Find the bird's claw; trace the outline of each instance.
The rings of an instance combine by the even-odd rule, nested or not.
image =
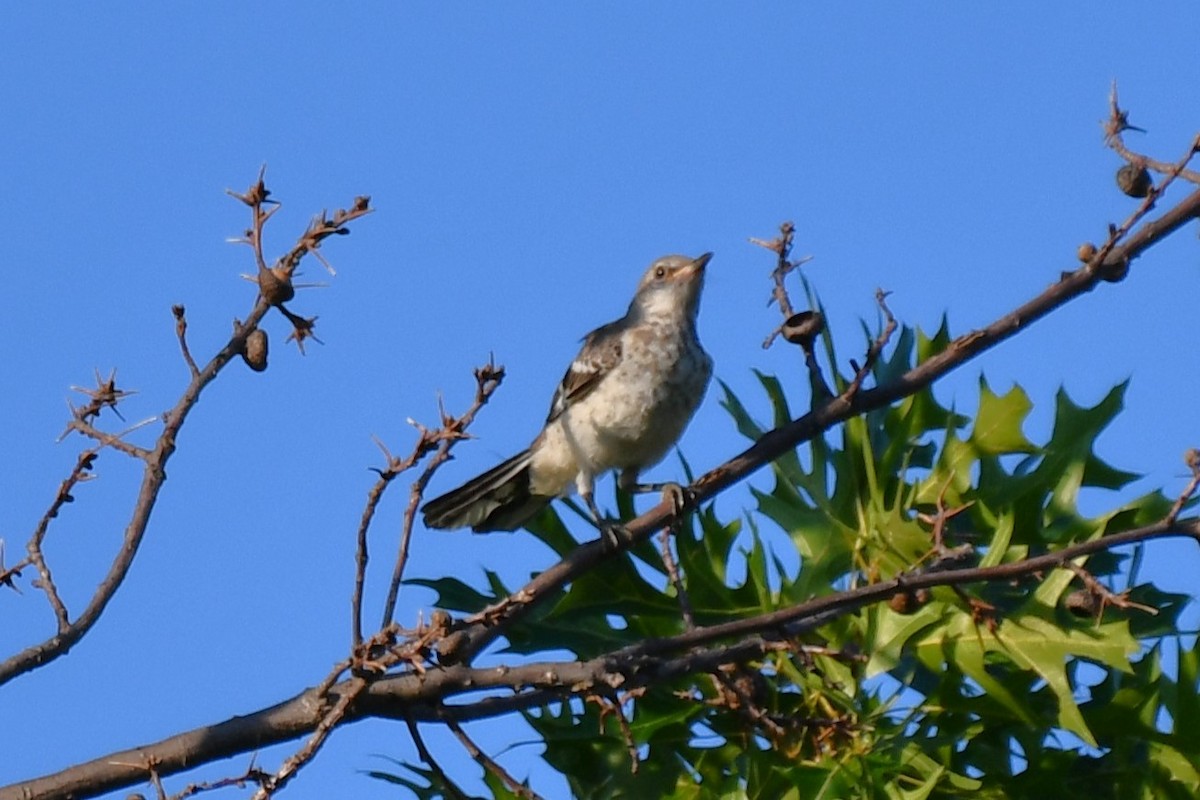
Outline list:
[[[672,510],[677,517],[681,516],[686,509],[695,505],[696,499],[696,493],[690,488],[674,482],[668,482],[662,485],[662,499],[671,504]]]
[[[600,522],[601,542],[606,552],[612,552],[620,549],[623,543],[628,542],[631,538],[629,532],[619,520],[605,519]]]

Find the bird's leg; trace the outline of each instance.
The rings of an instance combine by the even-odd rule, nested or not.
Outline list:
[[[622,540],[628,538],[628,534],[620,521],[605,517],[596,505],[591,491],[580,493],[600,530],[602,543],[607,551],[617,550]]]

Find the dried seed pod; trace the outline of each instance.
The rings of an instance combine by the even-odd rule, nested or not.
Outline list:
[[[1122,280],[1128,275],[1129,269],[1129,258],[1107,259],[1099,265],[1097,272],[1101,279],[1108,282],[1118,282]]]
[[[1089,242],[1085,242],[1078,247],[1077,252],[1077,256],[1080,261],[1087,264],[1096,255],[1097,249],[1093,243]]]
[[[1064,607],[1072,614],[1079,617],[1095,617],[1099,611],[1099,601],[1095,594],[1087,589],[1078,589],[1067,595],[1063,601]]]
[[[246,342],[241,354],[246,364],[254,371],[261,372],[267,368],[268,348],[268,337],[264,330],[257,328],[247,336]]]
[[[1144,198],[1149,194],[1152,184],[1150,174],[1143,164],[1129,162],[1119,168],[1116,174],[1116,182],[1121,191],[1128,196],[1136,198]]]
[[[261,296],[274,306],[290,300],[295,296],[295,289],[291,281],[291,276],[289,272],[279,267],[268,269],[260,269],[257,276],[257,282],[259,286]]]
[[[891,609],[898,614],[907,615],[914,613],[929,602],[931,596],[928,589],[923,588],[913,591],[904,591],[894,595],[889,599],[888,604]]]
[[[794,314],[785,321],[780,329],[784,338],[791,343],[799,345],[806,350],[810,350],[816,337],[824,330],[824,319],[821,313],[813,311],[805,311]]]

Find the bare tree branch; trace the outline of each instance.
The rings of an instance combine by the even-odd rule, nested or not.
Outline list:
[[[152,512],[167,476],[166,467],[176,448],[177,438],[188,416],[207,387],[228,363],[243,352],[248,338],[271,308],[260,287],[260,294],[245,322],[236,326],[233,335],[204,368],[196,371],[175,406],[162,416],[163,428],[151,449],[145,450],[124,445],[116,436],[102,442],[145,461],[142,480],[123,540],[108,570],[85,607],[75,619],[69,619],[60,601],[55,608],[58,625],[54,635],[9,657],[0,663],[0,685],[5,683],[66,653],[94,626],[128,574],[145,535]],[[282,273],[287,281],[303,256],[316,249],[326,236],[344,232],[346,223],[369,212],[367,198],[357,198],[349,211],[338,211],[330,221],[322,215],[320,225],[314,223],[295,246],[281,259]],[[97,390],[85,390],[92,400],[86,406],[74,410],[72,427],[94,436],[84,425],[104,407],[113,407],[126,393],[116,389],[114,373],[107,381],[100,381]],[[233,194],[252,208],[253,228],[248,232],[261,268],[261,229],[273,211],[265,212],[262,207],[268,195],[260,174],[257,183],[244,195]],[[31,540],[31,546],[39,549],[47,524],[61,504],[57,499]],[[185,352],[181,329],[176,328]],[[42,580],[50,580],[47,567]]]
[[[480,719],[598,692],[627,691],[679,676],[711,672],[725,665],[744,663],[791,644],[788,640],[842,616],[901,593],[926,588],[1012,580],[1068,566],[1075,558],[1131,544],[1172,537],[1188,537],[1200,543],[1200,518],[1194,517],[1168,524],[1167,520],[1070,546],[1052,553],[990,567],[949,569],[899,577],[818,598],[769,613],[688,630],[675,636],[643,642],[587,661],[538,662],[503,668],[451,665],[383,677],[365,686],[356,678],[329,686],[317,686],[274,706],[164,739],[156,743],[111,754],[44,777],[0,788],[0,800],[62,800],[91,797],[147,781],[152,773],[165,777],[210,762],[317,732],[333,708],[343,708],[342,724],[374,716],[419,722]],[[480,698],[467,705],[445,705],[450,698],[503,689],[510,693]],[[726,645],[716,643],[743,637]]]

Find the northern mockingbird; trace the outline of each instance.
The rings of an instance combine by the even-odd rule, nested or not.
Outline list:
[[[613,525],[603,519],[593,500],[594,478],[613,468],[619,470],[618,486],[631,492],[657,491],[664,486],[637,483],[639,471],[659,462],[680,437],[702,399],[712,372],[712,361],[697,338],[696,322],[705,269],[713,254],[707,253],[695,258],[673,254],[656,260],[644,274],[625,316],[589,333],[555,393],[545,425],[528,449],[423,506],[425,525],[431,528],[471,527],[475,532],[518,529],[554,498],[577,490],[607,538]]]

